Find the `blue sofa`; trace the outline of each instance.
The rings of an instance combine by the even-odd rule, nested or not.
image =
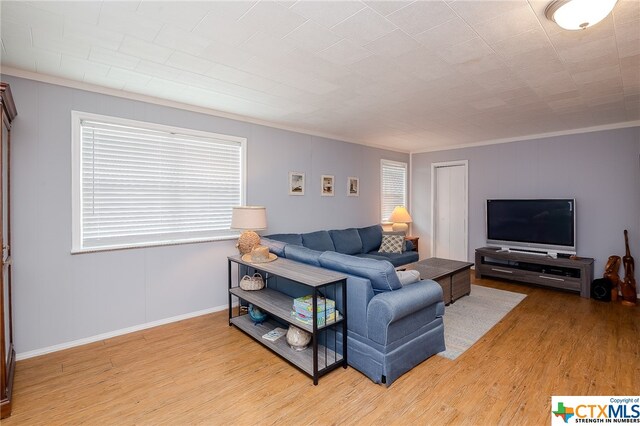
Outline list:
[[[444,312],[442,289],[434,280],[424,280],[403,286],[391,262],[367,256],[350,255],[331,250],[315,250],[299,244],[300,239],[294,239],[290,242],[283,242],[281,234],[276,236],[282,240],[262,238],[261,244],[269,247],[270,251],[282,257],[347,274],[347,288],[348,306],[347,327],[348,363],[375,382],[389,385],[399,377],[431,356],[445,350],[443,318]],[[269,284],[293,297],[299,297],[306,291],[294,283],[279,279]],[[336,296],[338,307],[342,304],[340,292]],[[338,246],[345,242],[333,234],[333,241],[342,241]],[[364,244],[372,243],[364,237]]]
[[[418,261],[419,257],[418,253],[413,250],[413,243],[405,241],[405,247],[402,253],[384,253],[378,252],[382,241],[383,231],[381,225],[374,225],[368,227],[339,230],[325,230],[301,234],[279,234],[267,235],[266,238],[304,247],[318,251],[332,251],[358,257],[380,260],[387,260],[397,267]]]

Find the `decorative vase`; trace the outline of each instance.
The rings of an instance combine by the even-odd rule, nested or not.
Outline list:
[[[267,318],[267,314],[257,307],[249,303],[248,308],[248,313],[250,317],[256,326],[257,325],[262,324]]]
[[[287,342],[293,350],[302,351],[307,347],[311,340],[311,334],[297,327],[290,325],[287,332],[286,337]]]

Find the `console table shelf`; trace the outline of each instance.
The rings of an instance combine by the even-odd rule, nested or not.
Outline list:
[[[589,298],[594,272],[594,258],[559,258],[555,259],[550,257],[531,254],[511,252],[505,252],[493,247],[476,248],[475,257],[475,278],[481,278],[485,276],[505,279],[579,292],[582,297]]]
[[[237,287],[231,287],[230,293],[249,303],[256,305],[263,310],[285,322],[291,322],[291,313],[293,301],[294,299],[278,291],[267,288],[257,291],[247,291]],[[295,326],[308,332],[313,334],[313,328],[311,325],[297,321],[292,322]],[[329,321],[325,326],[318,326],[318,330],[342,322],[342,317],[337,321]]]
[[[347,368],[347,302],[346,281],[348,276],[328,270],[282,258],[266,263],[253,263],[245,261],[239,256],[229,256],[228,261],[229,325],[233,325],[257,341],[294,365],[312,377],[315,386],[320,376],[340,366]],[[306,287],[313,300],[312,317],[311,324],[304,323],[291,316],[294,298],[270,286],[278,279],[285,279]],[[266,340],[263,336],[277,327],[293,325],[311,334],[311,345],[300,351],[290,348],[284,336],[274,341]],[[333,295],[342,297],[340,301],[336,296],[336,319],[318,326],[317,300],[327,288],[333,288]],[[233,308],[232,297],[236,297],[241,304],[249,303],[270,314],[270,319],[256,326],[247,314],[233,315],[238,312]],[[262,274],[267,286],[260,290],[249,291],[241,289],[238,285],[241,275],[249,271],[250,275],[257,271]],[[233,280],[232,265],[236,264],[237,279]]]
[[[262,336],[277,327],[282,325],[272,320],[270,320],[255,326],[247,314],[231,318],[231,323],[259,342],[309,375],[314,376],[313,355],[313,350],[311,346],[301,351],[296,351],[291,349],[286,342],[285,336],[273,342],[262,338]],[[318,359],[318,364],[323,366],[326,365],[330,366],[336,363],[341,364],[343,359],[342,355],[320,344],[317,349]],[[318,373],[322,374],[324,369],[319,369]]]

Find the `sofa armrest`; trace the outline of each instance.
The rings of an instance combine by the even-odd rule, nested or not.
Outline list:
[[[425,280],[403,287],[402,289],[381,293],[372,298],[368,306],[367,313],[367,320],[368,336],[370,337],[385,329],[393,322],[410,315],[422,309],[443,301],[443,295],[441,286],[434,281],[430,280]]]

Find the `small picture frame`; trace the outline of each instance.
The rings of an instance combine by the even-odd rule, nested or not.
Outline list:
[[[347,182],[347,196],[354,197],[358,197],[359,195],[359,178],[357,177],[348,177]]]
[[[299,172],[289,171],[289,195],[297,195],[301,196],[304,195],[305,187],[305,173]]]
[[[322,175],[321,178],[321,196],[334,196],[334,176],[332,175]]]

